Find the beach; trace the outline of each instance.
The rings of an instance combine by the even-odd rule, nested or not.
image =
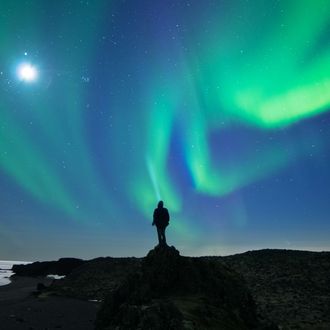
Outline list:
[[[94,329],[94,323],[99,304],[94,302],[56,296],[42,296],[36,297],[33,293],[36,289],[37,283],[42,283],[47,286],[54,280],[46,277],[22,277],[14,276],[11,280],[11,284],[0,286],[0,319],[1,329],[10,330],[18,330],[22,329],[33,330],[51,330],[55,329],[78,330],[90,330]]]

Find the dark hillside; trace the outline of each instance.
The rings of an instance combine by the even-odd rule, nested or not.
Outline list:
[[[315,329],[323,330],[330,329],[330,252],[314,252],[290,250],[275,250],[267,249],[263,250],[253,251],[222,258],[218,258],[221,262],[234,269],[243,276],[256,303],[258,315],[264,316],[280,325],[281,329],[302,329],[311,330]]]

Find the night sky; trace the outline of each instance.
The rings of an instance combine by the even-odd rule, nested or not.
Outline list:
[[[0,0],[0,259],[23,260],[51,259],[66,256],[89,258],[100,256],[144,256],[157,242],[155,227],[151,226],[153,210],[159,200],[163,200],[171,215],[167,242],[176,246],[183,255],[222,255],[262,248],[330,250],[330,0],[261,1],[189,0],[64,1]]]

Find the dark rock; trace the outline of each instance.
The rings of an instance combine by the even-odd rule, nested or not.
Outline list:
[[[181,257],[178,251],[173,247],[158,247],[148,253],[142,262],[141,270],[128,276],[116,290],[107,296],[98,314],[96,329],[115,329],[119,330],[138,329],[232,329],[238,330],[254,329],[259,325],[257,320],[254,301],[245,286],[243,279],[227,267],[216,262],[199,258],[193,258]]]
[[[115,258],[107,257],[105,258],[97,258],[86,262],[81,266],[76,268],[67,276],[63,279],[55,281],[51,286],[51,290],[56,292],[56,294],[61,295],[84,299],[103,300],[107,294],[118,288],[118,287],[126,277],[128,274],[135,273],[140,268],[141,260],[137,258]]]
[[[287,250],[265,249],[266,250],[251,251],[244,253],[217,259],[221,262],[234,269],[244,277],[257,306],[257,313],[264,318],[281,326],[282,329],[330,329],[330,252],[315,252],[291,250]]]
[[[37,291],[44,291],[47,287],[42,283],[38,283],[37,286]]]

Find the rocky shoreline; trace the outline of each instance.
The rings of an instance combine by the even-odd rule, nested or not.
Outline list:
[[[87,261],[69,258],[64,258],[54,262],[44,262],[14,267],[16,280],[5,289],[0,288],[0,298],[7,289],[6,300],[0,299],[0,317],[6,319],[12,326],[5,329],[22,329],[6,313],[13,313],[7,308],[3,309],[4,304],[10,302],[16,314],[24,314],[17,318],[26,320],[26,326],[30,319],[23,313],[25,308],[41,304],[61,311],[58,315],[62,315],[61,322],[56,325],[64,329],[71,329],[66,314],[70,315],[70,305],[85,312],[80,318],[81,324],[76,329],[95,329],[99,330],[124,329],[236,329],[272,329],[291,330],[296,329],[321,330],[330,329],[330,252],[318,253],[301,251],[279,250],[259,250],[227,257],[182,257],[174,247],[161,248],[156,247],[143,258],[98,258]],[[21,279],[30,279],[29,286],[23,285],[25,297],[18,296],[8,299],[16,292],[21,291],[17,288],[10,293],[10,285],[17,286]],[[54,317],[44,311],[40,322],[40,329],[53,329],[59,329],[50,325],[46,316]],[[52,280],[45,277],[49,273],[67,276],[60,280]],[[67,306],[68,310],[62,312],[62,306]],[[34,325],[31,329],[39,329]]]

